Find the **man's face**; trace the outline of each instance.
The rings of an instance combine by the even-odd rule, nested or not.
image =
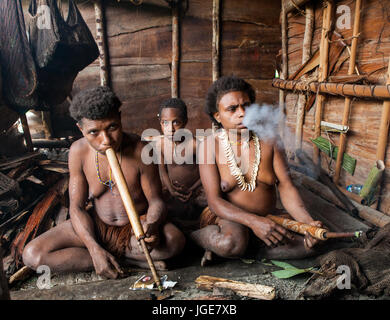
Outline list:
[[[122,128],[121,124],[120,115],[116,115],[114,116],[110,116],[104,119],[98,120],[92,120],[84,118],[77,125],[92,148],[102,154],[105,154],[105,152],[108,148],[112,148],[116,151],[119,150],[122,140]]]
[[[186,123],[186,121],[182,119],[181,111],[177,108],[163,108],[160,115],[160,123],[162,131],[165,137],[172,139],[176,131],[185,127]]]
[[[247,93],[240,91],[232,91],[222,96],[218,104],[218,112],[214,113],[214,118],[227,130],[231,129],[235,129],[239,131],[247,129],[242,123],[245,114],[245,110],[251,103]]]

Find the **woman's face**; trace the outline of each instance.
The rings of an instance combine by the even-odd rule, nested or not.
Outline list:
[[[242,122],[245,114],[245,110],[251,103],[247,93],[240,91],[233,91],[229,92],[222,96],[218,104],[218,112],[214,113],[214,118],[227,130],[231,129],[235,129],[239,131],[247,128],[242,124]]]

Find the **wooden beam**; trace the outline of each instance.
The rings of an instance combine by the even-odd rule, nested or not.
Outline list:
[[[361,0],[356,0],[354,21],[353,32],[353,37],[351,47],[351,53],[349,66],[348,71],[348,75],[352,75],[354,73],[356,62],[356,58],[357,44],[360,24],[361,6]],[[339,181],[342,164],[344,153],[346,147],[346,143],[347,133],[340,133],[339,149],[336,161],[335,173],[333,177],[334,182],[337,184]],[[348,126],[350,113],[351,109],[351,98],[346,96],[345,100],[343,116],[342,123],[343,126]]]
[[[314,26],[314,11],[313,4],[307,4],[305,10],[305,30],[303,42],[302,59],[302,64],[304,64],[310,59],[311,55],[311,48]],[[299,150],[302,146],[303,123],[305,115],[306,95],[304,94],[300,94],[297,106],[296,135],[295,148]]]
[[[376,160],[380,160],[384,161],[385,159],[386,149],[389,129],[390,109],[390,101],[384,101],[383,106],[379,131],[378,145],[377,147]],[[387,88],[390,84],[390,58],[389,58],[386,85]]]
[[[94,3],[96,23],[96,40],[99,50],[100,56],[99,54],[100,74],[100,86],[111,86],[110,76],[109,71],[109,62],[108,49],[106,39],[106,32],[104,14],[104,9],[102,0],[95,0]]]
[[[220,18],[220,6],[221,8],[220,0],[213,0],[212,24],[213,33],[212,38],[212,81],[214,82],[215,81],[219,78],[220,74]]]
[[[178,92],[179,92],[178,84],[179,80],[179,55],[180,51],[179,46],[180,42],[179,41],[179,8],[180,4],[174,4],[172,7],[172,61],[171,89],[171,94],[172,98],[178,98],[179,96]]]
[[[329,36],[329,32],[331,27],[332,16],[333,6],[333,1],[325,1],[325,7],[323,11],[323,19],[322,32],[320,46],[320,57],[319,74],[318,78],[319,82],[327,81],[326,80],[328,73]],[[315,128],[314,139],[321,135],[321,123],[325,98],[324,94],[318,94],[317,99],[315,117]],[[316,147],[314,147],[313,154],[313,159],[316,164],[320,164],[320,150]]]
[[[382,85],[368,85],[346,84],[342,83],[322,82],[323,83],[315,82],[305,83],[300,81],[292,80],[273,79],[272,85],[277,88],[286,90],[297,91],[304,91],[302,92],[310,91],[314,93],[326,94],[345,97],[345,96],[368,99],[377,100],[390,100],[390,86]]]

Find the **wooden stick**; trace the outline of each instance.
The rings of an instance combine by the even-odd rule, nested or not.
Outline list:
[[[305,27],[305,31],[303,43],[302,58],[302,64],[304,64],[310,59],[311,53],[311,46],[313,34],[314,22],[314,13],[313,4],[307,4],[305,10],[306,18]],[[302,146],[303,124],[305,115],[306,95],[302,93],[299,97],[297,108],[296,136],[295,147],[296,149],[300,149]]]
[[[285,9],[286,14],[296,9],[298,10],[299,8],[300,7],[304,5],[306,3],[310,1],[308,0],[288,0],[284,1],[283,5],[284,11]]]
[[[282,0],[282,7],[281,14],[280,18],[281,22],[282,50],[282,65],[281,76],[280,74],[281,79],[288,79],[288,44],[287,29],[288,23],[287,14],[284,8],[284,4],[287,0]],[[279,90],[279,108],[281,116],[286,114],[285,105],[285,93],[283,90]],[[280,125],[280,135],[283,141],[284,137],[284,131],[285,125],[283,121],[284,117],[281,117]]]
[[[27,118],[25,114],[20,115],[20,119],[22,126],[27,149],[29,152],[33,152],[33,149],[32,140],[28,124]]]
[[[220,0],[213,0],[212,26],[213,30],[212,45],[212,80],[213,82],[217,80],[219,78],[220,74],[220,33]]]
[[[109,70],[108,51],[106,41],[106,31],[105,26],[102,0],[95,0],[94,3],[96,22],[96,39],[100,55],[99,54],[100,74],[100,80],[101,86],[111,86],[109,75]]]
[[[320,54],[319,77],[319,82],[322,82],[326,80],[328,72],[328,65],[329,43],[329,33],[331,26],[331,22],[333,6],[333,1],[325,1],[325,6],[323,13],[323,18],[322,33],[320,45]],[[321,135],[321,124],[323,109],[325,98],[324,94],[318,94],[317,99],[316,109],[315,116],[315,128],[314,139]],[[316,164],[320,164],[320,150],[316,147],[314,147],[313,154],[313,159]]]
[[[228,289],[239,295],[244,296],[265,300],[273,300],[276,296],[276,292],[275,288],[259,284],[253,284],[221,278],[203,275],[198,277],[195,281],[197,288],[208,291],[213,291],[214,288],[221,288]]]
[[[390,86],[382,85],[362,85],[352,84],[325,82],[320,83],[318,82],[310,82],[309,84],[299,81],[291,80],[273,79],[272,85],[277,88],[286,90],[297,91],[310,91],[315,93],[326,94],[345,97],[346,96],[369,99],[378,100],[390,100]]]
[[[356,56],[358,37],[360,24],[361,6],[361,0],[356,0],[355,13],[353,31],[353,37],[351,47],[351,53],[349,67],[348,71],[348,75],[352,75],[354,73],[356,61]],[[347,133],[340,133],[339,149],[336,161],[335,173],[333,178],[336,185],[339,181],[342,164],[346,143]],[[351,109],[351,98],[347,97],[346,96],[345,101],[342,124],[344,126],[348,126],[350,113]]]
[[[119,192],[132,227],[135,235],[137,239],[140,243],[146,257],[149,266],[156,284],[160,291],[162,290],[161,282],[154,265],[153,261],[147,248],[144,241],[145,235],[137,212],[129,192],[128,187],[121,168],[114,150],[110,148],[106,150],[106,155],[108,159],[113,175],[118,187]]]
[[[383,106],[381,117],[381,121],[379,131],[378,145],[377,147],[376,160],[380,160],[384,161],[385,159],[386,148],[389,129],[390,105],[390,101],[384,101]],[[389,58],[387,75],[386,86],[390,86],[390,58]]]
[[[171,94],[172,98],[178,98],[178,87],[179,79],[178,81],[179,69],[179,51],[180,53],[179,46],[179,5],[181,4],[173,4],[172,9],[172,59],[171,90]]]

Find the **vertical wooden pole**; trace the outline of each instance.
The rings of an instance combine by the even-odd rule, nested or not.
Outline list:
[[[386,149],[388,138],[389,129],[390,109],[390,102],[389,100],[385,100],[383,104],[383,107],[381,117],[381,121],[379,131],[378,145],[377,148],[376,159],[384,161],[385,159]],[[387,76],[386,85],[390,86],[390,58],[389,56],[388,69]]]
[[[26,143],[27,149],[29,152],[33,152],[33,147],[32,140],[29,128],[27,119],[25,114],[24,114],[20,116],[20,118]]]
[[[10,296],[8,286],[7,280],[4,274],[3,269],[3,256],[2,249],[0,246],[0,300],[10,300]]]
[[[179,94],[178,95],[179,87],[178,89],[179,61],[179,18],[179,3],[172,5],[172,59],[171,82],[171,94],[172,98],[178,98]]]
[[[333,8],[333,1],[325,1],[325,7],[323,13],[323,19],[322,32],[320,46],[320,54],[319,77],[319,82],[322,82],[326,80],[328,72],[329,37],[329,33],[331,26],[331,19]],[[321,94],[318,94],[317,99],[315,117],[315,129],[314,138],[320,137],[321,133],[321,123],[325,98],[325,95]],[[314,146],[313,155],[313,162],[320,166],[320,151],[318,147]]]
[[[306,63],[310,59],[311,53],[311,47],[313,34],[314,24],[314,11],[313,4],[306,4],[305,13],[306,20],[305,23],[305,32],[303,41],[302,60],[302,64]],[[299,97],[297,108],[296,134],[295,148],[300,150],[302,146],[303,126],[304,118],[305,114],[306,96],[302,93]]]
[[[348,75],[352,75],[354,73],[356,62],[356,56],[358,37],[360,22],[361,4],[361,0],[356,0],[354,20],[353,33],[353,37],[351,47],[351,53],[349,66],[348,71]],[[338,153],[336,161],[335,175],[334,175],[333,179],[336,184],[339,182],[340,174],[342,166],[343,157],[346,145],[347,133],[340,133],[340,139]],[[344,126],[348,125],[351,108],[351,103],[352,99],[346,96],[345,101],[342,124]]]
[[[281,25],[282,45],[281,43],[282,51],[282,70],[280,78],[286,80],[288,77],[288,56],[287,49],[288,45],[287,40],[287,14],[285,10],[285,4],[286,0],[282,1],[281,15],[280,20],[281,18]],[[283,141],[284,138],[284,125],[285,105],[285,93],[283,90],[279,90],[279,106],[280,114],[284,116],[281,117],[280,128],[280,134]]]
[[[96,39],[99,50],[100,56],[99,54],[100,74],[100,82],[101,86],[111,86],[111,83],[109,75],[109,70],[108,51],[106,41],[106,33],[104,15],[103,9],[102,0],[95,0],[94,3],[96,23]]]
[[[220,0],[213,0],[212,26],[213,30],[212,43],[212,80],[213,82],[219,78],[220,74],[220,60],[219,62],[220,56]]]

